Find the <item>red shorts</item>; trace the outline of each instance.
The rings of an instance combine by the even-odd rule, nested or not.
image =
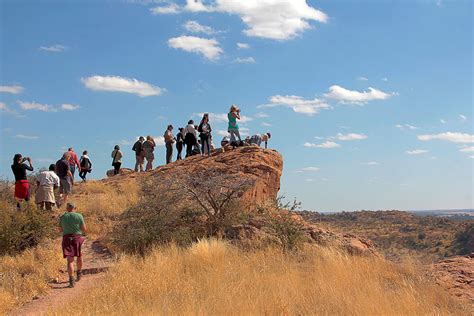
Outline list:
[[[69,234],[63,236],[62,243],[63,256],[64,258],[69,257],[80,257],[82,256],[81,249],[83,243],[85,239],[82,235],[76,234]]]
[[[15,197],[19,199],[23,199],[27,201],[29,200],[29,184],[28,180],[20,180],[15,182]]]

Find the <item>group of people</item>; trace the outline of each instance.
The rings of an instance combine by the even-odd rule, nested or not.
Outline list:
[[[59,207],[63,204],[67,203],[67,199],[71,192],[74,184],[74,176],[77,169],[81,180],[86,181],[86,175],[92,171],[92,163],[86,150],[79,160],[73,148],[69,148],[55,164],[51,164],[48,169],[40,172],[36,178],[36,187],[35,202],[42,210],[52,210],[55,204]],[[30,157],[24,157],[20,154],[15,154],[11,168],[15,179],[15,188],[14,195],[16,199],[17,210],[21,210],[21,203],[24,201],[28,202],[30,199],[30,185],[27,176],[27,171],[35,171]],[[55,191],[59,187],[59,192],[60,200],[56,202]]]

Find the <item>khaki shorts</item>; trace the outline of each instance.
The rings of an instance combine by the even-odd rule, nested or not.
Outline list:
[[[60,178],[60,188],[59,192],[65,194],[70,194],[72,189],[71,179],[66,179]]]

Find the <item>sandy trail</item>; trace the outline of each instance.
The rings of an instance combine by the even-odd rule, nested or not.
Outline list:
[[[104,277],[107,270],[113,263],[113,257],[111,253],[97,241],[92,241],[86,240],[83,246],[83,254],[84,258],[83,267],[83,275],[81,279],[74,288],[68,288],[68,275],[66,271],[66,266],[60,273],[59,278],[59,282],[50,282],[51,289],[48,293],[29,302],[18,309],[13,311],[8,315],[44,315],[52,308],[56,309],[67,304],[96,285],[98,281]]]

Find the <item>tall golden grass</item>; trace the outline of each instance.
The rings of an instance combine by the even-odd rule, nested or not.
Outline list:
[[[38,295],[43,294],[49,289],[48,282],[58,275],[59,268],[64,265],[60,248],[60,245],[49,242],[33,249],[29,249],[16,256],[4,256],[0,257],[0,315],[4,314],[9,310],[29,300]]]
[[[311,248],[297,254],[285,254],[275,249],[244,252],[221,241],[204,240],[186,249],[171,245],[157,248],[144,258],[131,256],[123,257],[102,283],[68,305],[51,311],[55,315],[140,315],[163,314],[177,315],[198,314],[223,315],[232,314],[265,314],[270,315],[293,314],[329,315],[467,315],[467,309],[454,300],[450,296],[427,279],[416,268],[398,266],[377,257],[366,258],[349,256],[334,249],[322,248]]]

